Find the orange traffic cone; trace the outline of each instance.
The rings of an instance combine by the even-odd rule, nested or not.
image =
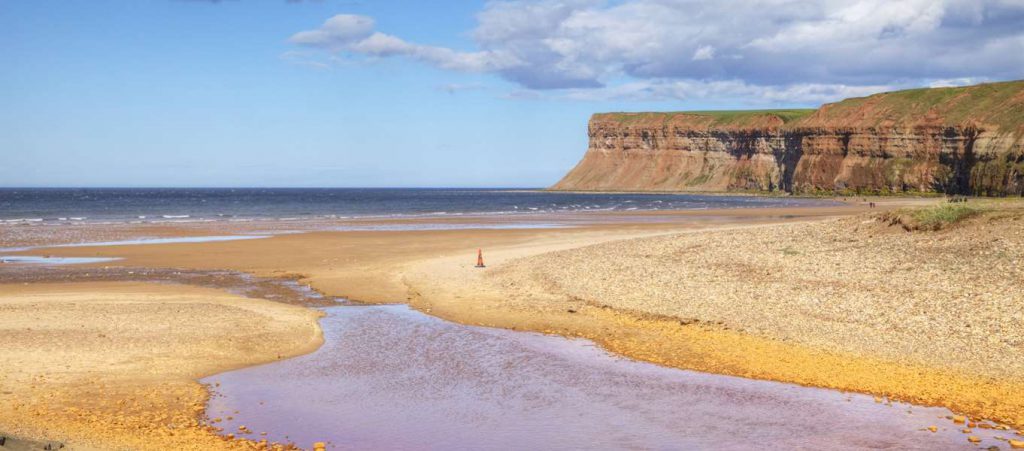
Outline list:
[[[477,263],[475,267],[478,268],[484,268],[485,266],[482,255],[482,250],[478,248],[478,254]]]

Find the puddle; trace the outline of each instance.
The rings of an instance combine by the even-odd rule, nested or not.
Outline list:
[[[0,256],[0,264],[15,264],[38,265],[65,265],[80,264],[99,263],[120,260],[120,258],[90,257],[60,257],[38,256]]]
[[[0,248],[0,251],[7,252],[20,252],[38,249],[86,247],[140,245],[163,244],[192,243],[201,243],[258,239],[269,238],[271,235],[221,235],[217,236],[195,236],[164,238],[148,238],[125,240],[98,242],[88,242],[64,244],[22,247]]]
[[[355,224],[332,227],[328,230],[337,231],[422,231],[465,230],[492,230],[545,229],[570,228],[574,226],[564,224],[552,223],[534,223],[517,222],[513,223],[421,223],[399,224]]]
[[[139,239],[102,242],[84,243],[69,244],[56,246],[53,247],[82,247],[105,246],[141,245],[160,244],[195,243],[215,242],[269,238],[269,235],[222,235],[220,236],[193,236],[183,237],[161,238]]]
[[[236,435],[241,424],[253,431],[248,437],[294,443],[307,447],[316,441],[328,441],[332,449],[742,449],[976,449],[949,419],[947,409],[877,403],[869,396],[672,369],[613,356],[586,341],[536,334],[458,325],[413,311],[404,305],[331,307],[322,321],[326,342],[320,350],[306,356],[212,376],[201,381],[215,387],[207,412],[211,419],[234,417],[214,424]],[[1005,432],[976,430],[983,447],[1006,444],[991,438]],[[925,429],[932,425],[940,427],[935,434]]]

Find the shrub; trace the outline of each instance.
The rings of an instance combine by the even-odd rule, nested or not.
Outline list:
[[[900,210],[886,214],[884,218],[892,225],[900,225],[908,231],[921,230],[937,231],[981,213],[981,209],[971,207],[961,204],[946,204],[938,206],[911,210]]]

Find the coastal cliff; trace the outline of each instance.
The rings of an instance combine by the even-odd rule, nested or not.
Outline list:
[[[1024,80],[953,88],[918,89],[878,94],[824,105],[818,110],[717,111],[664,113],[596,113],[589,122],[589,148],[581,161],[552,190],[633,191],[760,191],[862,193],[923,193],[932,192],[999,196],[1024,194]]]

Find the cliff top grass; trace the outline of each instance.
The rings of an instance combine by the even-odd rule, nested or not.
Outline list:
[[[806,124],[824,125],[833,124],[864,126],[876,126],[888,123],[938,123],[946,125],[977,124],[995,125],[1004,130],[1010,131],[1024,129],[1024,80],[958,87],[913,89],[881,93],[865,97],[845,99],[839,102],[825,105],[814,114],[801,121],[801,125]]]
[[[595,114],[594,118],[611,119],[623,125],[639,122],[669,121],[684,116],[696,119],[702,126],[733,127],[757,127],[772,123],[776,117],[787,126],[825,126],[872,127],[899,124],[976,125],[995,125],[1002,130],[1024,135],[1024,80],[1019,80],[958,87],[912,89],[881,93],[865,97],[851,98],[825,105],[818,109],[711,110],[703,111],[651,112],[620,112]]]
[[[601,117],[613,119],[623,124],[644,120],[656,120],[660,119],[666,122],[673,118],[683,116],[694,116],[708,118],[708,126],[740,126],[753,125],[772,117],[780,119],[784,123],[788,123],[812,114],[818,110],[810,109],[765,109],[761,110],[713,110],[666,112],[641,112],[637,113],[627,112],[605,113],[595,114],[595,117]]]

